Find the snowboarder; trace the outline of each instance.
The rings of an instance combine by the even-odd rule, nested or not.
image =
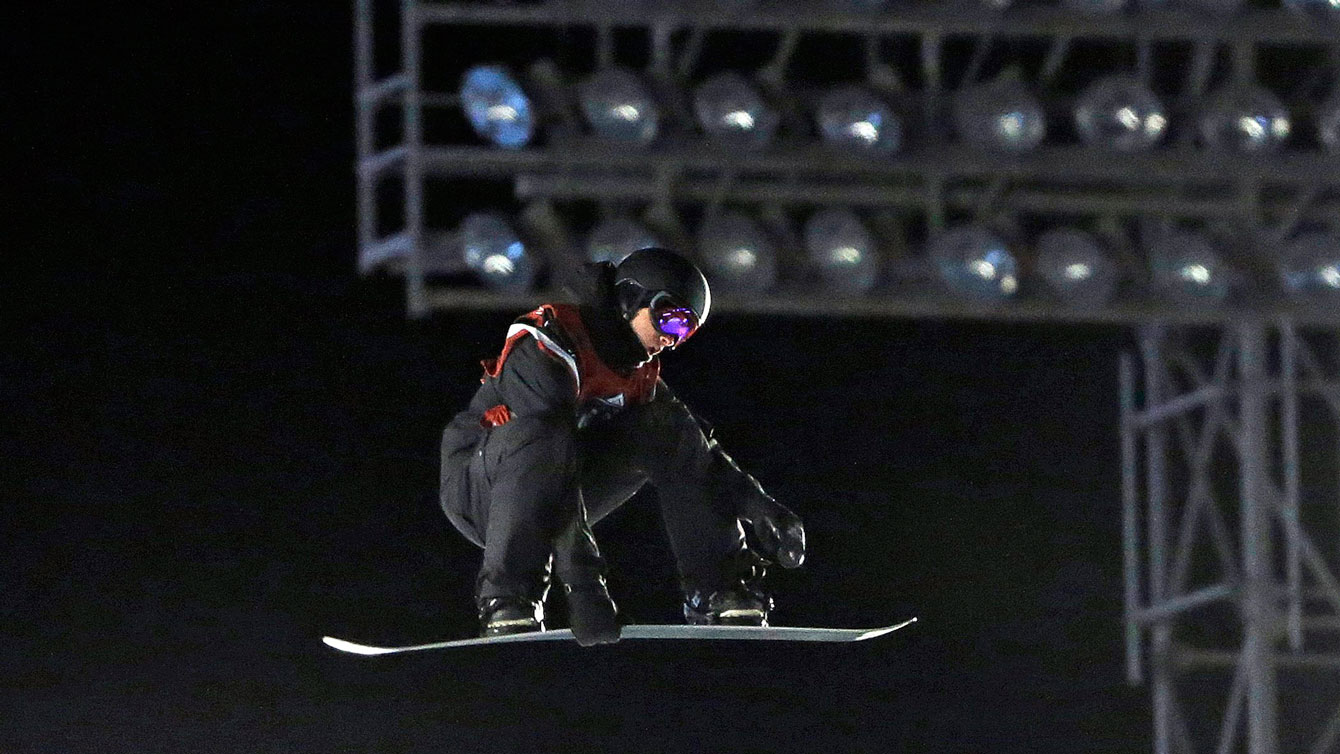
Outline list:
[[[582,645],[618,641],[617,609],[606,588],[604,564],[590,528],[647,484],[654,486],[683,590],[685,621],[695,624],[766,625],[773,601],[760,583],[767,563],[796,568],[805,558],[805,533],[800,519],[768,494],[726,454],[707,429],[659,378],[659,354],[686,342],[708,318],[712,295],[700,269],[672,251],[653,248],[636,251],[616,266],[608,263],[589,265],[575,304],[545,304],[512,323],[498,358],[485,361],[482,383],[467,408],[455,416],[443,432],[440,503],[454,526],[484,551],[475,594],[482,637],[542,630],[551,569],[565,588],[572,632]]]

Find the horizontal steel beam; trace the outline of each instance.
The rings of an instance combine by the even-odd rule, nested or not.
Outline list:
[[[808,207],[833,205],[872,208],[893,207],[921,209],[938,200],[952,207],[975,208],[982,203],[988,188],[950,187],[937,197],[919,182],[899,186],[887,181],[824,183],[815,181],[781,182],[758,179],[733,181],[724,186],[719,180],[698,179],[667,182],[651,178],[557,174],[521,174],[515,179],[516,195],[520,199],[623,201],[655,201],[667,199],[706,203],[716,201]],[[1244,217],[1240,197],[1195,198],[1178,189],[1083,192],[1083,188],[1017,188],[1003,191],[992,205],[999,209],[1045,214],[1156,216],[1205,219],[1230,219]],[[1340,199],[1314,202],[1299,216],[1322,223],[1340,216]],[[1286,197],[1262,197],[1260,212],[1268,217],[1277,217],[1296,208]]]
[[[1340,155],[1282,153],[1257,157],[1202,151],[1170,150],[1141,154],[1108,153],[1084,147],[1050,146],[1021,156],[987,153],[964,147],[925,148],[879,158],[840,152],[817,146],[784,148],[750,153],[720,149],[701,141],[643,151],[623,148],[588,138],[550,147],[509,150],[477,146],[432,146],[424,149],[424,168],[441,175],[496,177],[525,173],[564,172],[605,173],[627,170],[627,177],[690,173],[720,175],[728,170],[741,179],[756,175],[840,177],[852,181],[873,177],[934,176],[943,179],[991,179],[1069,181],[1099,181],[1118,186],[1184,186],[1202,181],[1232,184],[1252,180],[1304,186],[1340,186]]]
[[[1134,412],[1130,418],[1131,426],[1139,430],[1174,419],[1213,403],[1220,402],[1237,394],[1236,389],[1230,389],[1217,385],[1207,385],[1187,393],[1184,393],[1143,411]]]
[[[1232,586],[1225,583],[1201,589],[1195,592],[1170,599],[1160,604],[1146,608],[1138,613],[1138,620],[1145,625],[1173,619],[1186,612],[1217,602],[1233,598],[1237,595],[1237,590]]]
[[[374,179],[389,171],[403,167],[406,158],[409,152],[408,148],[404,146],[396,146],[371,155],[359,161],[357,168],[365,179]]]
[[[410,78],[402,73],[390,76],[358,90],[356,94],[356,100],[362,107],[375,107],[390,99],[401,95],[410,85]]]
[[[1183,669],[1197,668],[1226,669],[1237,667],[1241,659],[1241,654],[1235,651],[1213,650],[1184,647],[1176,647],[1173,652],[1174,662]],[[1271,661],[1276,667],[1283,669],[1295,669],[1340,671],[1340,654],[1328,653],[1300,654],[1280,651],[1272,654]]]
[[[1333,44],[1339,35],[1331,28],[1280,9],[1255,9],[1230,18],[1209,20],[1206,13],[1193,11],[1145,11],[1130,15],[1083,14],[1060,8],[1022,7],[1000,12],[954,3],[907,7],[876,13],[827,8],[817,2],[805,8],[779,0],[766,0],[738,12],[715,0],[658,0],[654,2],[630,2],[618,0],[553,0],[531,5],[506,5],[483,3],[423,3],[417,7],[417,21],[422,24],[529,26],[656,27],[674,29],[835,32],[856,34],[993,36],[997,38],[1035,38],[1191,40],[1309,44]]]
[[[1158,321],[1176,325],[1209,325],[1241,320],[1288,317],[1301,326],[1315,325],[1330,328],[1340,327],[1340,310],[1330,307],[1282,302],[1268,307],[1191,307],[1159,301],[1118,302],[1102,308],[1072,308],[1042,300],[1024,300],[987,304],[947,296],[878,294],[848,297],[834,294],[800,293],[747,297],[724,295],[713,297],[713,313],[772,314],[791,316],[846,316],[879,319],[917,319],[936,318],[1020,322],[1054,322],[1121,325]],[[499,293],[478,288],[429,286],[425,295],[428,307],[437,310],[524,310],[562,296],[554,291],[523,294]]]
[[[374,242],[361,245],[359,249],[358,260],[358,266],[361,274],[368,274],[380,268],[400,263],[414,252],[408,233],[398,233],[391,236],[380,239]]]

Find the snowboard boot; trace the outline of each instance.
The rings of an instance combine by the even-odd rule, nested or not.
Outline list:
[[[768,616],[774,605],[772,598],[760,589],[742,583],[730,587],[709,592],[694,590],[686,594],[683,609],[686,622],[691,625],[717,625],[768,626]]]
[[[477,601],[481,637],[490,637],[539,631],[545,631],[543,603],[516,596],[500,596],[502,597],[481,598]]]
[[[722,585],[712,589],[686,587],[683,610],[686,622],[691,625],[722,625],[767,626],[769,614],[774,606],[773,598],[763,589],[762,582],[765,575],[765,569],[762,559],[746,549],[731,558],[728,569],[734,575]]]

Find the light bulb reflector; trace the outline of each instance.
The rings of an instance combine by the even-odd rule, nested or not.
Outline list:
[[[756,293],[768,290],[775,284],[777,277],[777,257],[774,244],[762,228],[751,218],[737,211],[728,210],[708,218],[699,229],[698,248],[704,272],[714,289],[740,293]]]
[[[460,91],[460,96],[467,119],[476,134],[502,148],[518,149],[529,144],[533,136],[534,122],[529,99],[524,91],[504,67],[491,65],[471,67],[464,76]]]

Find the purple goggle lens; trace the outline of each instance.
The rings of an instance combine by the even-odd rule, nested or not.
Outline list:
[[[696,318],[690,309],[679,307],[673,307],[657,311],[654,318],[655,325],[658,331],[675,339],[674,345],[678,345],[691,336],[696,328]]]

